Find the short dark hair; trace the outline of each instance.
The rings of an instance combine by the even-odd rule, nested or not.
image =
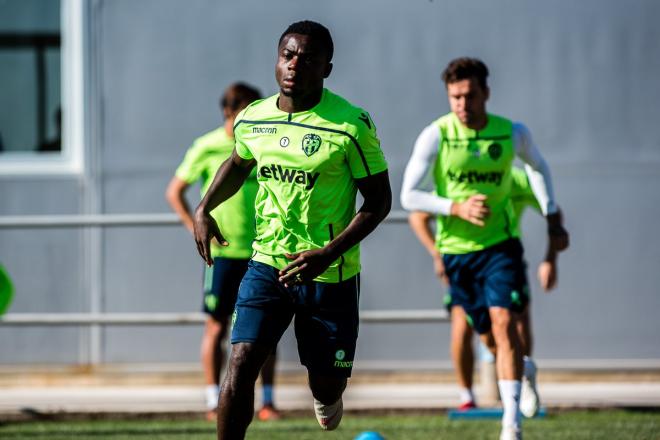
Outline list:
[[[278,42],[278,47],[287,35],[292,34],[297,34],[306,35],[320,43],[320,44],[326,52],[328,62],[332,61],[334,50],[333,40],[329,31],[325,26],[313,21],[306,20],[292,23],[282,34]]]
[[[442,78],[446,85],[455,82],[467,79],[474,78],[478,81],[479,85],[485,90],[487,87],[487,78],[489,74],[489,71],[486,65],[480,60],[476,58],[464,57],[453,59],[443,71]]]
[[[222,95],[220,101],[220,105],[221,109],[228,109],[233,113],[241,110],[254,101],[261,98],[261,94],[259,90],[245,83],[238,82],[229,86]]]

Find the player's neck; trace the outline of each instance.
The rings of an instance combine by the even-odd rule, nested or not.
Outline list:
[[[233,118],[229,118],[225,120],[224,125],[224,129],[227,135],[232,138],[234,137],[233,128],[234,123],[235,119]]]
[[[283,112],[294,113],[305,111],[315,107],[321,100],[323,92],[323,89],[321,88],[303,96],[290,96],[284,95],[281,91],[277,103],[278,108]]]
[[[469,122],[467,124],[463,124],[468,128],[477,131],[483,130],[487,125],[488,123],[488,117],[486,113],[484,115],[474,120]]]

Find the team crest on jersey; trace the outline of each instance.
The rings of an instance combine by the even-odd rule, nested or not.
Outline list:
[[[492,159],[496,161],[497,160],[501,157],[502,153],[502,146],[498,143],[492,143],[488,148],[488,153],[491,158]]]
[[[318,135],[312,133],[308,133],[303,137],[302,142],[302,149],[305,154],[309,157],[316,153],[320,148],[322,140]]]

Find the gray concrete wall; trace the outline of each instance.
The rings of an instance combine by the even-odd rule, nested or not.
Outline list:
[[[450,59],[464,54],[482,58],[491,69],[489,110],[527,123],[553,170],[557,196],[572,234],[572,247],[560,260],[560,288],[545,296],[533,281],[533,311],[538,359],[660,359],[658,311],[660,240],[654,230],[660,211],[660,126],[656,122],[660,91],[660,32],[655,25],[660,5],[652,0],[556,2],[499,1],[337,1],[321,3],[292,0],[276,2],[195,0],[183,3],[175,0],[91,1],[89,30],[92,85],[100,98],[90,102],[88,113],[100,131],[87,147],[100,157],[100,204],[103,213],[168,212],[163,190],[191,140],[219,124],[217,98],[227,84],[240,79],[257,85],[266,94],[275,93],[274,70],[276,40],[289,22],[310,17],[329,26],[335,41],[334,70],[326,85],[372,112],[389,163],[393,189],[398,194],[403,171],[415,139],[424,125],[449,110],[439,74]],[[107,312],[192,311],[199,309],[201,263],[184,228],[123,228],[104,232],[102,253],[104,308]],[[12,311],[77,311],[85,302],[78,271],[80,241],[64,232],[1,232],[0,258],[16,277],[20,297]],[[367,309],[411,309],[440,307],[443,290],[433,277],[431,263],[405,224],[383,226],[364,242],[362,308]],[[357,355],[365,364],[384,360],[407,366],[447,359],[448,325],[364,325]],[[104,359],[109,362],[196,362],[199,328],[114,328],[103,331]],[[81,192],[74,179],[53,183],[42,179],[2,178],[3,214],[80,212]],[[61,332],[43,329],[17,330],[0,329],[0,341],[12,341],[11,350],[0,352],[0,362],[75,362],[86,354],[76,343],[84,332],[63,335],[57,355],[39,339]],[[543,221],[531,212],[524,220],[525,243],[532,274],[545,246]],[[37,258],[28,249],[47,234],[63,258],[48,260],[37,243]],[[291,362],[298,358],[289,335],[282,343],[282,357]],[[37,278],[27,261],[35,257],[44,269]],[[52,193],[68,204],[50,204]],[[44,300],[58,294],[57,305]]]

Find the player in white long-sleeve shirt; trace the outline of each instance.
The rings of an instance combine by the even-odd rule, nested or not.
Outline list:
[[[525,309],[528,299],[522,249],[514,222],[513,208],[510,197],[512,163],[516,156],[523,160],[533,191],[548,222],[549,244],[554,251],[560,251],[568,247],[568,235],[560,223],[554,198],[549,168],[533,142],[529,130],[523,125],[486,112],[489,90],[487,85],[488,69],[479,59],[461,58],[451,61],[443,74],[452,112],[435,121],[423,130],[417,140],[405,173],[401,195],[402,206],[407,210],[428,212],[438,217],[438,232],[436,241],[452,291],[452,300],[463,309],[475,329],[482,335],[492,331],[497,348],[497,368],[500,392],[504,407],[502,439],[521,438],[519,402],[523,365],[522,352],[515,328],[516,317]]]

